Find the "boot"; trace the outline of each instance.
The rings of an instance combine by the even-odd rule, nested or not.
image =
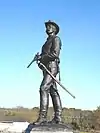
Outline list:
[[[41,112],[39,115],[38,120],[37,118],[36,122],[35,122],[32,124],[38,125],[43,124],[47,122],[46,113],[47,112]]]
[[[45,91],[41,91],[40,89],[40,111],[39,116],[36,122],[35,122],[32,124],[38,125],[43,124],[47,122],[47,115],[49,100],[49,94]]]
[[[54,117],[50,123],[55,124],[60,124],[61,122],[62,106],[59,94],[57,90],[56,88],[56,90],[52,88],[50,95],[51,95],[53,105],[55,114],[54,113]]]
[[[61,113],[60,112],[58,113],[56,112],[53,119],[52,119],[50,123],[53,124],[61,124],[62,123],[61,120]]]

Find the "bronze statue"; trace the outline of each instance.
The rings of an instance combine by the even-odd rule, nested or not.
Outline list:
[[[42,82],[40,86],[40,110],[39,117],[35,123],[36,124],[40,124],[46,122],[47,122],[47,114],[49,102],[49,93],[51,97],[54,109],[55,114],[53,120],[50,122],[54,123],[58,123],[61,122],[62,106],[59,94],[58,92],[56,83],[48,73],[43,69],[43,78]],[[56,23],[49,21],[45,23],[46,28],[46,32],[48,36],[47,41],[45,43],[42,47],[42,51],[40,55],[38,56],[38,60],[43,63],[46,67],[50,71],[52,75],[56,77],[59,72],[59,61],[60,63],[59,57],[61,46],[61,41],[57,34],[59,31],[59,27]],[[40,65],[38,65],[41,70],[42,70],[42,66]]]
[[[46,32],[48,36],[48,37],[45,43],[42,47],[41,53],[39,56],[39,53],[37,54],[36,55],[32,62],[28,65],[28,67],[35,61],[37,61],[39,67],[43,72],[43,78],[42,82],[40,86],[40,109],[39,116],[36,122],[33,123],[37,125],[39,124],[46,123],[47,121],[47,115],[49,103],[49,93],[52,99],[53,106],[55,114],[54,113],[54,118],[49,122],[52,124],[57,124],[61,123],[62,106],[60,96],[58,92],[56,82],[65,90],[74,98],[76,97],[71,94],[71,93],[67,91],[65,87],[56,79],[57,73],[58,75],[60,68],[59,70],[59,65],[60,61],[59,57],[62,44],[60,39],[57,35],[59,31],[59,27],[56,23],[49,20],[48,22],[45,22]]]

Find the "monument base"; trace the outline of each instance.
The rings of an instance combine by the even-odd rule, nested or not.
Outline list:
[[[76,132],[73,130],[71,125],[63,124],[51,124],[49,123],[41,125],[34,125],[27,122],[11,122],[13,123],[5,122],[7,123],[0,122],[0,133],[79,133],[77,132]]]
[[[49,124],[37,125],[29,124],[26,130],[25,129],[25,133],[65,133],[65,132],[69,133],[73,133],[73,130],[71,126],[63,124]]]

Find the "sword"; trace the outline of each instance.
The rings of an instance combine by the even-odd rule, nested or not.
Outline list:
[[[37,64],[42,66],[44,70],[45,68],[46,71],[57,83],[68,93],[75,99],[75,96],[68,91],[61,83],[60,81],[56,79],[46,67],[45,65],[38,60],[39,53],[37,53],[34,58],[31,62],[27,67],[28,69],[35,60]]]
[[[68,93],[75,99],[75,96],[68,91],[61,83],[60,81],[56,79],[46,67],[43,63],[39,62],[40,63],[36,62],[39,64],[43,67],[46,71],[58,84]]]

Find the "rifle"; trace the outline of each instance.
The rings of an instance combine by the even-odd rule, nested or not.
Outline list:
[[[38,58],[39,54],[40,53],[37,53],[34,58],[31,62],[27,67],[28,69],[32,63],[35,61],[36,61],[37,64],[42,66],[45,71],[46,69],[46,71],[58,84],[68,93],[74,98],[76,97],[70,93],[60,82],[60,81],[56,79],[46,67],[43,63],[39,62]]]
[[[28,69],[32,64],[32,63],[36,61],[37,63],[38,59],[39,53],[38,51],[37,54],[36,53],[33,59],[29,64],[27,67]]]

